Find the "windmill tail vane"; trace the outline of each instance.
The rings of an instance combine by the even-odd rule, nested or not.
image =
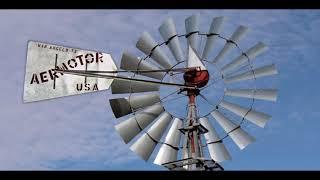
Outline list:
[[[127,51],[122,54],[119,70],[117,68],[110,54],[65,47],[63,52],[58,52],[56,47],[54,51],[50,46],[57,47],[49,44],[36,42],[29,42],[28,51],[24,98],[28,102],[103,90],[111,88],[111,93],[124,96],[119,98],[109,99],[110,106],[115,117],[120,122],[114,127],[125,143],[130,145],[130,150],[146,161],[155,155],[153,163],[171,170],[219,171],[224,169],[221,162],[232,159],[224,140],[229,137],[240,150],[257,140],[245,130],[244,121],[262,128],[266,125],[271,116],[253,108],[254,102],[262,100],[276,102],[278,89],[270,88],[263,88],[259,89],[245,82],[251,81],[255,83],[257,80],[278,74],[275,64],[269,64],[258,67],[253,67],[253,62],[269,48],[264,43],[259,42],[244,52],[238,44],[246,37],[249,28],[241,25],[236,28],[230,37],[223,37],[221,33],[226,17],[214,17],[208,32],[204,33],[200,32],[200,14],[195,14],[185,19],[185,33],[181,34],[177,33],[173,18],[166,18],[158,29],[163,41],[158,44],[148,32],[144,31],[137,41],[136,48],[144,54],[144,58],[140,58]],[[213,88],[218,83],[225,88],[218,102],[211,102],[212,98],[206,96],[205,91],[211,90],[211,94],[216,92]],[[186,104],[186,109],[183,116],[178,116],[174,110]],[[218,41],[223,41],[223,48],[213,56],[212,50],[218,45]],[[174,99],[185,98],[187,104],[173,103]],[[237,104],[234,100],[248,100],[249,105]],[[228,58],[233,51],[238,51],[239,55],[234,58]],[[79,91],[79,83],[84,85],[89,91]],[[206,38],[204,47],[200,48],[200,38]],[[168,56],[163,49],[164,45],[168,48],[172,56]],[[186,40],[186,49],[182,44],[182,40]],[[234,86],[243,83],[245,88]],[[90,88],[90,84],[95,84],[95,88]],[[48,80],[41,83],[36,82],[40,80]],[[34,74],[39,73],[36,81]],[[235,117],[239,117],[240,121],[236,122]],[[168,99],[171,95],[178,97]],[[213,122],[220,126],[214,127]],[[50,70],[45,72],[43,67]],[[35,65],[42,62],[41,66]],[[219,127],[224,133],[219,132]],[[209,113],[203,113],[205,109]]]

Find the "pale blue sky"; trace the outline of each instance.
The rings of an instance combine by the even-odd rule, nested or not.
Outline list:
[[[195,13],[200,13],[201,21],[201,30],[207,31],[212,18],[216,16],[224,16],[229,17],[223,32],[227,37],[240,24],[246,25],[252,29],[240,45],[245,49],[249,48],[252,44],[260,40],[266,43],[270,49],[257,63],[274,62],[279,70],[279,76],[274,80],[266,81],[262,85],[279,88],[279,94],[277,103],[258,103],[256,107],[272,115],[272,119],[264,129],[249,126],[248,131],[258,140],[241,152],[231,141],[226,141],[233,159],[222,165],[228,170],[294,170],[305,169],[320,170],[320,164],[320,132],[320,113],[317,109],[320,105],[319,67],[320,43],[320,10],[314,10],[82,10],[1,10],[0,15],[0,58],[0,80],[1,84],[0,103],[0,169],[56,169],[123,170],[163,170],[150,162],[146,163],[133,153],[114,130],[114,126],[117,122],[113,116],[107,100],[111,97],[110,91],[105,91],[26,104],[22,103],[27,41],[36,40],[56,44],[111,53],[118,65],[123,51],[127,49],[138,54],[134,44],[145,29],[159,41],[158,27],[164,19],[170,16],[176,21],[178,32],[184,32],[184,18]]]

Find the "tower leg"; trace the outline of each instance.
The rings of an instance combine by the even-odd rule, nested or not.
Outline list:
[[[198,158],[202,158],[203,156],[201,145],[200,133],[196,125],[198,124],[197,112],[195,103],[196,99],[196,92],[192,91],[188,91],[189,100],[188,107],[188,113],[187,120],[185,124],[185,129],[188,129],[185,134],[185,140],[183,148],[184,152],[183,157],[184,159],[189,158],[197,159]],[[197,164],[193,164],[189,165],[186,165],[184,168],[188,170],[195,170],[202,169],[201,165]]]

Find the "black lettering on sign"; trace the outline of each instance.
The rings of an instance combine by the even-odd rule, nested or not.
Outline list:
[[[42,72],[41,71],[40,76],[41,82],[43,83],[48,81],[46,73],[48,72],[46,71]]]
[[[82,90],[86,91],[90,91],[92,88],[92,91],[98,91],[99,89],[98,90],[98,85],[96,84],[95,83],[91,89],[91,85],[87,83],[85,84],[82,83],[78,84],[80,83],[76,84],[76,90],[78,91],[82,91]]]
[[[82,59],[83,55],[79,55],[75,57],[79,59],[81,65],[83,65],[83,60]]]
[[[82,89],[82,84],[77,84],[77,88],[76,86],[77,90],[77,91],[81,91]]]
[[[53,79],[56,78],[56,79],[60,77],[56,74],[58,73],[53,70],[55,69],[50,69],[52,70],[48,70],[50,77],[51,80],[55,80]],[[60,74],[64,75],[61,73],[60,73]],[[59,69],[59,68],[58,67],[58,69]],[[56,77],[54,77],[54,76],[55,76]]]
[[[90,84],[85,84],[85,90],[88,91],[90,90]]]
[[[77,66],[77,63],[75,59],[71,59],[67,61],[69,62],[68,63],[69,67],[74,68]],[[73,62],[73,65],[71,65],[71,62]]]
[[[66,63],[62,63],[63,67],[60,67],[64,70],[68,70],[68,67],[64,64]]]
[[[85,55],[86,62],[88,63],[92,63],[94,60],[94,55],[90,53],[89,53]],[[90,57],[89,58],[89,56],[90,56]]]
[[[37,77],[37,74],[33,74],[32,77],[30,84],[36,83],[39,84],[39,81]]]
[[[45,44],[37,44],[39,48],[47,48],[47,45]]]
[[[76,84],[76,87],[77,91],[81,91],[82,89],[82,84]]]
[[[103,62],[102,57],[103,59],[103,54],[101,53],[96,53],[96,63],[100,63],[99,62],[100,59],[100,62]]]
[[[56,69],[61,70],[68,70],[67,66],[63,63],[62,62],[63,66],[58,67],[60,66],[56,66]],[[62,75],[64,74],[62,72],[58,72]],[[57,72],[54,72],[55,75]]]
[[[96,91],[94,90],[98,91],[98,87],[96,83],[93,87],[93,91]]]
[[[74,68],[78,67],[76,66],[86,65],[86,67],[88,63],[103,63],[103,53],[97,52],[93,53],[90,53],[79,55],[67,61],[60,64],[61,65],[56,65],[56,68],[60,70],[66,70]],[[33,74],[31,80],[30,84],[37,83],[37,84],[47,82],[47,81],[56,79],[64,75],[61,71],[60,73],[59,71],[60,75],[55,72],[53,68],[48,70],[40,73],[40,77],[37,76],[37,74]],[[40,48],[47,48],[56,50],[67,51],[71,51],[76,52],[76,50],[72,49],[64,49],[63,47],[49,46],[51,45],[41,44],[40,43],[36,45]],[[80,83],[78,89],[82,90],[82,88],[86,88],[83,90],[98,90],[98,88],[97,84],[96,84],[92,86],[89,84],[87,86],[86,82],[81,86],[86,86],[81,88]]]

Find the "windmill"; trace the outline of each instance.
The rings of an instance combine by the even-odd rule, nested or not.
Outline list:
[[[201,32],[199,26],[200,17],[197,13],[185,19],[185,33],[178,34],[172,17],[167,19],[158,28],[163,41],[158,44],[148,32],[143,32],[136,44],[137,49],[145,55],[142,59],[129,52],[124,52],[121,59],[120,71],[113,69],[104,71],[100,70],[63,70],[56,67],[55,72],[88,77],[112,79],[111,90],[112,94],[125,95],[125,97],[109,99],[115,118],[123,120],[114,127],[126,144],[130,143],[130,149],[147,162],[153,153],[157,153],[153,162],[170,170],[223,170],[221,163],[226,160],[230,160],[231,156],[225,145],[223,140],[228,137],[242,150],[256,140],[242,128],[242,123],[246,121],[263,128],[271,116],[267,114],[253,109],[254,100],[277,101],[277,90],[252,87],[242,88],[229,88],[228,84],[243,83],[249,80],[255,81],[263,77],[274,75],[278,73],[274,64],[264,66],[256,68],[253,65],[254,59],[267,50],[267,46],[261,42],[259,42],[244,52],[239,46],[239,42],[247,35],[248,28],[241,25],[236,29],[230,37],[224,37],[220,34],[226,17],[213,17],[209,31],[205,33]],[[204,96],[203,91],[219,80],[223,83],[224,87],[223,95],[219,101],[204,115],[199,115],[199,108],[196,102],[201,98],[209,103],[210,99]],[[174,94],[186,98],[187,104],[169,104],[177,107],[187,105],[186,117],[178,117],[164,106],[164,99]],[[252,100],[251,106],[243,106],[225,99],[227,97],[246,98]],[[210,54],[219,39],[224,41],[224,45],[214,58],[209,58]],[[240,52],[236,58],[227,63],[226,56],[235,49]],[[226,136],[220,136],[217,130],[212,124],[213,119],[225,132]],[[165,96],[161,96],[162,87],[174,88],[174,91]],[[227,114],[238,116],[242,120],[236,124]],[[204,48],[200,49],[199,38],[206,38]],[[167,46],[173,57],[172,59],[164,52],[164,46]],[[184,51],[181,43],[182,39],[186,39],[186,45]],[[212,73],[211,65],[217,69]],[[159,150],[154,152],[158,144]],[[206,149],[209,155],[204,154]],[[220,69],[218,65],[222,65]]]

